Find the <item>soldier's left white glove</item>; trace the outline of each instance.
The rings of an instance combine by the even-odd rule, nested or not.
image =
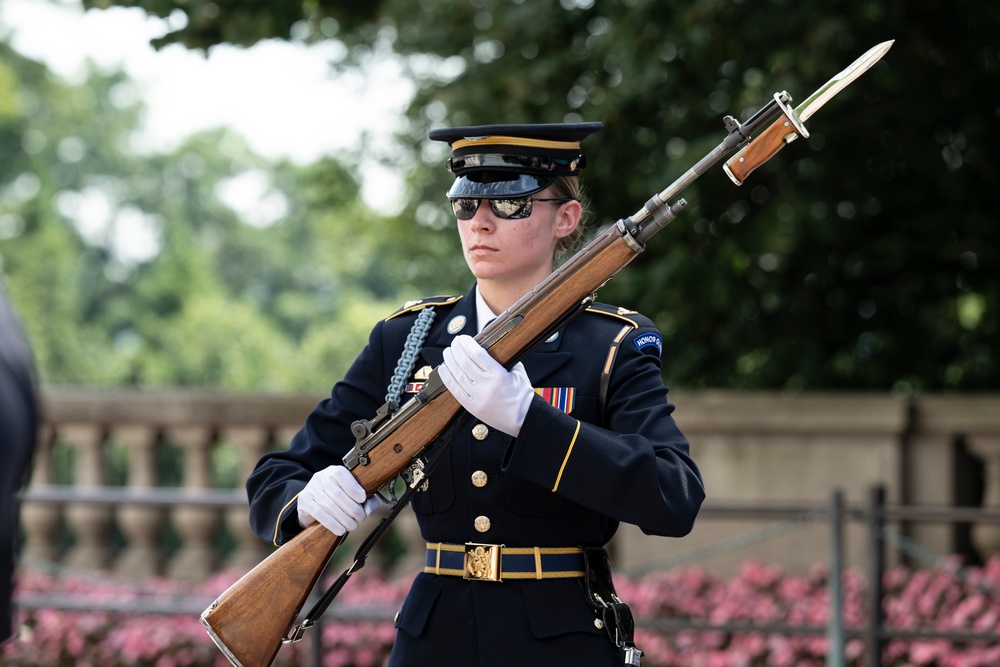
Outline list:
[[[455,338],[451,345],[443,351],[445,363],[438,367],[438,372],[445,386],[468,412],[489,426],[516,437],[519,432],[535,392],[520,361],[509,371],[492,358],[471,336],[463,335]]]

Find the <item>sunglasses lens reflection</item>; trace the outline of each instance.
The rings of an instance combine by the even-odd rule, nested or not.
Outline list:
[[[521,197],[515,199],[491,200],[491,207],[494,213],[499,217],[505,219],[517,219],[527,217],[531,214],[531,197]]]
[[[504,219],[522,219],[530,216],[532,211],[532,197],[520,197],[512,199],[488,199],[492,212],[499,218]],[[453,212],[456,218],[460,220],[468,220],[473,218],[477,211],[482,200],[474,198],[457,198],[451,200]]]
[[[461,220],[469,220],[474,216],[480,203],[480,200],[471,198],[460,198],[451,200],[454,215]]]

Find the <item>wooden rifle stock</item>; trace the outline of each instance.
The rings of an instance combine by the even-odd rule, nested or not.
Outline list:
[[[285,636],[334,552],[344,539],[316,523],[306,528],[292,540],[274,552],[229,588],[202,614],[201,619],[212,639],[233,665],[244,667],[265,667],[272,664]]]
[[[593,301],[598,290],[642,251],[649,238],[676,217],[686,203],[682,198],[670,204],[676,195],[731,150],[742,147],[755,129],[774,119],[780,110],[765,107],[742,125],[727,116],[728,137],[664,191],[651,198],[638,212],[608,228],[484,329],[476,339],[500,363],[509,368],[532,347],[545,339]],[[270,667],[315,584],[343,539],[315,523],[283,545],[223,593],[200,617],[209,634],[231,663],[239,667]],[[462,406],[447,392],[434,370],[422,391],[393,412],[388,405],[356,435],[357,445],[343,460],[369,495],[393,480],[422,456],[460,412]]]

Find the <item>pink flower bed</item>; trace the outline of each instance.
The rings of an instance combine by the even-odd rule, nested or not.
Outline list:
[[[13,667],[102,665],[109,667],[224,667],[229,664],[208,638],[196,614],[174,615],[22,608],[20,636],[0,650],[0,665]],[[748,561],[733,577],[719,578],[697,568],[678,569],[634,578],[616,577],[616,587],[638,620],[687,620],[705,624],[774,624],[823,627],[830,611],[824,572],[820,567],[805,575],[787,573],[771,565]],[[895,568],[884,575],[886,628],[1000,632],[1000,556],[983,567],[966,569],[964,581],[953,575],[954,561],[936,569]],[[640,626],[636,639],[645,654],[644,667],[823,667],[828,644],[825,634],[792,634],[687,629],[665,634]],[[220,575],[196,587],[164,580],[136,584],[65,576],[57,578],[37,572],[23,571],[18,585],[25,594],[51,594],[98,603],[218,595],[237,579],[235,574]],[[324,667],[379,667],[385,663],[394,635],[390,612],[385,621],[329,621],[322,627]],[[1000,664],[1000,644],[983,641],[960,642],[937,639],[890,640],[882,664],[891,667],[994,667]],[[401,603],[410,582],[383,580],[377,572],[361,571],[351,579],[337,600],[338,607],[374,605],[393,610]],[[862,574],[849,570],[843,576],[845,626],[862,629],[866,619],[866,587]],[[275,666],[294,667],[311,664],[309,633],[305,641],[280,649]],[[849,638],[844,647],[848,666],[864,665],[865,644],[860,638]]]
[[[229,663],[210,639],[197,614],[144,614],[104,611],[73,611],[21,608],[19,612],[20,629],[16,639],[4,645],[0,653],[0,667],[179,667],[229,667]],[[25,594],[52,594],[102,605],[206,598],[204,606],[238,579],[241,573],[224,573],[197,585],[167,580],[152,580],[141,584],[83,576],[64,576],[57,578],[35,571],[23,570],[19,573],[18,590]],[[387,622],[363,621],[328,621],[323,624],[324,667],[379,667],[386,662],[395,633],[389,612]],[[376,573],[358,572],[338,597],[338,605],[399,605],[406,593],[410,582],[385,582]],[[275,667],[299,667],[311,664],[311,640],[314,627],[302,641],[281,648],[274,663]]]

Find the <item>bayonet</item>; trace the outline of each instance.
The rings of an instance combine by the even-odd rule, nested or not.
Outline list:
[[[782,104],[783,115],[762,133],[756,137],[724,165],[724,170],[737,185],[741,184],[752,171],[775,155],[780,149],[800,136],[808,138],[809,134],[804,125],[805,121],[836,95],[881,59],[893,44],[895,40],[888,40],[873,47],[819,88],[794,109]]]

